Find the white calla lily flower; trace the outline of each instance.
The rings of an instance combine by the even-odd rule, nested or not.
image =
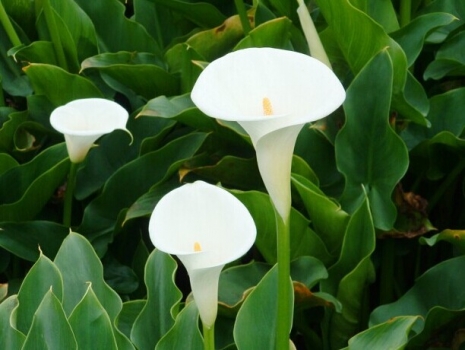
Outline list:
[[[235,197],[225,190],[201,181],[197,181],[191,184],[184,185],[170,192],[159,201],[154,210],[150,219],[149,226],[150,237],[155,247],[161,251],[177,256],[185,266],[189,276],[194,299],[199,309],[200,316],[204,326],[212,327],[216,319],[217,312],[219,275],[224,265],[241,257],[250,249],[256,239],[256,229],[254,221],[245,206]]]
[[[75,100],[57,108],[52,113],[50,119],[51,125],[58,131],[64,134],[68,152],[71,162],[76,163],[82,162],[95,141],[102,136],[117,129],[121,129],[130,132],[126,129],[126,125],[128,118],[128,113],[125,109],[115,102],[100,98],[88,98]]]
[[[271,198],[280,216],[286,221],[289,215],[291,206],[290,177],[293,151],[297,137],[304,124],[323,118],[338,108],[345,99],[345,92],[338,78],[326,65],[311,57],[297,52],[270,48],[251,48],[237,51],[226,55],[210,63],[203,71],[196,82],[191,95],[192,100],[201,111],[210,116],[222,120],[238,122],[250,136],[256,151],[260,173]]]

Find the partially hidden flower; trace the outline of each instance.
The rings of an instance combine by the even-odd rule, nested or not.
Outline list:
[[[325,65],[316,59],[300,53],[272,48],[252,48],[236,51],[226,55],[212,62],[203,70],[195,84],[190,97],[199,109],[209,116],[226,121],[237,121],[250,136],[256,151],[259,170],[266,187],[278,213],[284,220],[288,220],[291,204],[290,179],[293,152],[297,137],[304,124],[323,118],[338,108],[345,99],[345,91],[335,74]]]
[[[115,102],[100,98],[90,98],[86,99],[77,99],[55,109],[52,113],[50,118],[50,122],[54,129],[64,134],[68,152],[71,162],[76,163],[82,162],[85,158],[89,150],[98,138],[117,129],[121,129],[127,131],[126,126],[128,118],[128,113],[125,109]]]
[[[256,236],[256,229],[253,219],[244,205],[234,196],[222,188],[199,181],[184,185],[170,192],[159,201],[152,214],[149,224],[149,233],[154,246],[161,251],[177,256],[186,268],[189,276],[193,296],[198,308],[202,323],[209,328],[213,326],[216,319],[218,303],[218,288],[219,276],[224,265],[239,258],[247,252],[254,243]]]

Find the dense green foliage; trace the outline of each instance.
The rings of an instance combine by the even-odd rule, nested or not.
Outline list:
[[[276,240],[275,213],[261,179],[250,139],[236,123],[219,123],[198,110],[188,95],[204,66],[231,51],[251,47],[271,47],[310,53],[296,11],[298,4],[295,0],[254,0],[246,3],[250,30],[245,29],[232,0],[132,0],[127,3],[117,0],[3,0],[0,31],[0,268],[0,349],[97,349],[170,349],[202,349],[202,335],[197,325],[198,311],[190,301],[186,273],[175,259],[152,248],[147,232],[148,218],[160,197],[184,183],[199,179],[224,186],[248,207],[259,232],[253,251],[221,272],[216,340],[217,349],[251,349],[250,344],[270,344],[274,341],[276,285]],[[298,349],[460,349],[464,347],[465,309],[465,244],[465,2],[461,0],[316,0],[307,3],[333,68],[348,93],[342,109],[301,131],[293,157],[291,231],[291,273],[294,284],[294,318],[291,338]],[[130,112],[128,127],[134,139],[122,130],[103,136],[79,166],[72,218],[72,232],[62,224],[63,198],[70,164],[62,135],[53,130],[48,119],[54,109],[76,98],[101,97],[116,101]]]

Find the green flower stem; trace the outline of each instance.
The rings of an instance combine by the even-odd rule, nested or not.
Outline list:
[[[71,227],[72,208],[72,204],[73,200],[76,181],[76,177],[78,165],[78,163],[71,162],[65,194],[64,201],[63,224],[67,227]]]
[[[17,46],[21,45],[21,42],[6,12],[1,0],[0,1],[0,20],[9,39],[13,46]]]
[[[214,329],[214,325],[210,326],[212,327],[207,327],[204,323],[203,325],[203,329],[204,345],[204,350],[215,350],[215,344]]]
[[[235,4],[241,23],[244,33],[246,37],[249,33],[251,29],[246,9],[245,8],[243,0],[235,0]]]
[[[411,1],[412,0],[401,0],[400,3],[400,12],[399,16],[400,22],[400,26],[403,27],[410,23],[411,19],[412,6]]]
[[[54,13],[49,0],[42,0],[43,7],[43,11],[51,39],[54,47],[58,62],[61,68],[68,70],[68,67],[60,37],[56,23]]]
[[[289,326],[292,322],[291,317],[292,311],[289,307],[290,291],[289,285],[291,280],[290,279],[290,238],[289,215],[284,220],[276,211],[277,237],[277,250],[278,272],[278,289],[277,312],[276,346],[276,349],[289,349]]]

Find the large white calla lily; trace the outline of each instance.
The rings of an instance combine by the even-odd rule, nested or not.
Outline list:
[[[71,162],[75,163],[79,163],[83,161],[94,142],[103,135],[111,132],[116,129],[126,130],[126,125],[128,118],[128,114],[126,110],[118,104],[109,100],[98,98],[88,98],[75,100],[55,109],[52,113],[50,119],[51,125],[58,131],[64,134],[68,152]]]
[[[256,151],[259,169],[265,185],[278,212],[285,222],[288,217],[291,203],[290,188],[290,175],[292,156],[297,137],[304,124],[327,116],[340,106],[345,98],[345,92],[339,80],[331,70],[317,59],[295,52],[270,48],[251,48],[237,51],[226,55],[212,62],[203,70],[194,87],[191,96],[193,101],[201,111],[214,118],[230,121],[237,121],[250,136]]]
[[[150,237],[155,247],[164,252],[177,256],[185,266],[189,276],[194,299],[199,309],[200,316],[203,323],[207,328],[212,328],[217,315],[218,283],[220,273],[224,265],[241,257],[250,249],[256,239],[256,229],[253,219],[244,205],[236,198],[225,190],[201,181],[197,181],[191,184],[184,185],[170,192],[159,201],[154,210],[150,219],[149,226]]]

